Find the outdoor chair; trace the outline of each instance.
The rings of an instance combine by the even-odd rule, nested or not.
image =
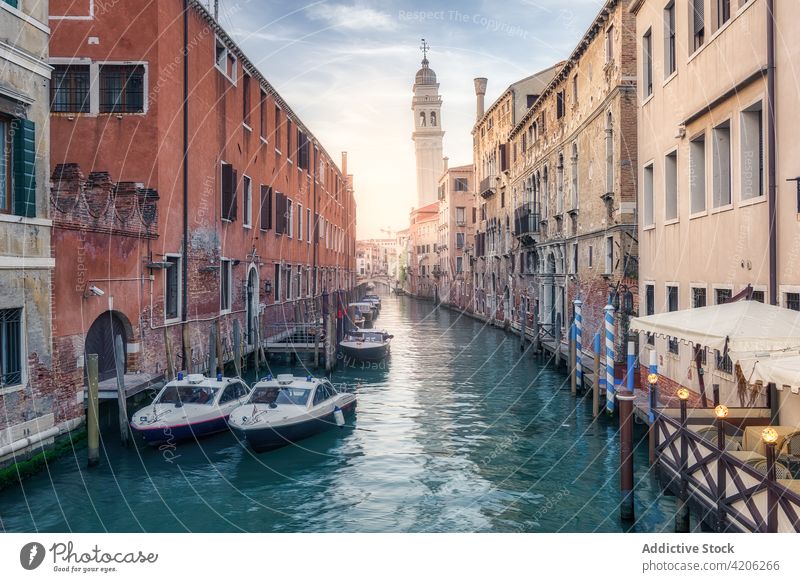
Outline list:
[[[793,476],[788,468],[783,464],[776,462],[775,465],[777,479],[792,479]],[[756,470],[766,475],[767,471],[767,463],[766,459],[758,459],[748,463]]]
[[[781,454],[796,456],[800,456],[800,431],[799,431],[788,434],[783,443],[781,450]]]

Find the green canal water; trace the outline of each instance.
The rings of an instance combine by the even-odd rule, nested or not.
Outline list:
[[[175,531],[324,532],[568,532],[671,531],[675,507],[673,499],[661,496],[647,465],[646,439],[636,448],[636,523],[621,523],[618,518],[619,448],[615,421],[604,418],[592,423],[589,401],[577,402],[570,395],[566,374],[527,354],[521,354],[518,339],[467,317],[410,298],[386,296],[377,325],[394,333],[391,359],[381,366],[340,368],[332,375],[335,382],[362,382],[354,428],[337,429],[274,452],[252,454],[227,433],[162,451],[146,447],[122,448],[112,427],[115,408],[106,405],[100,467],[86,469],[86,448],[52,462],[45,470],[0,493],[0,531],[151,532]],[[272,372],[306,373],[302,366],[272,365]]]

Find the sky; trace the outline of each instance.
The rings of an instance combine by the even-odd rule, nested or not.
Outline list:
[[[357,206],[357,238],[383,237],[407,226],[409,212],[417,200],[411,104],[413,80],[421,60],[421,37],[430,45],[429,66],[436,72],[443,100],[441,123],[444,130],[444,153],[452,166],[472,163],[472,130],[476,110],[473,78],[488,77],[487,107],[513,82],[567,58],[604,2],[600,0],[419,1],[415,0],[334,1],[220,0],[220,22],[337,162],[342,151],[348,151],[348,172],[353,174]]]

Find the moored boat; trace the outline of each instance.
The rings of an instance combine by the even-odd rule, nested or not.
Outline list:
[[[232,411],[229,421],[230,427],[240,440],[245,442],[257,452],[275,449],[344,424],[344,414],[353,411],[356,405],[356,396],[353,392],[337,389],[326,379],[296,377],[289,374],[281,374],[274,378],[270,375],[255,384],[248,402]]]
[[[372,323],[375,318],[377,311],[370,303],[366,302],[356,302],[349,304],[349,307],[352,307],[358,310],[358,313],[363,317],[364,321],[364,325],[367,327],[371,327]]]
[[[393,336],[384,331],[376,331],[358,329],[345,335],[339,346],[342,353],[345,357],[363,361],[378,361],[383,359],[390,353],[390,343]]]
[[[201,374],[190,374],[184,377],[183,373],[179,373],[177,379],[167,383],[149,406],[143,408],[133,414],[130,424],[134,434],[142,438],[151,445],[195,439],[226,430],[228,417],[231,411],[246,401],[250,394],[250,389],[244,381],[239,378],[224,377],[220,374],[215,378],[209,378]]]

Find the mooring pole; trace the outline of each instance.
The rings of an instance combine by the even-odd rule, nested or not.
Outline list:
[[[582,353],[583,355],[582,322],[582,301],[579,299],[574,300],[575,324],[575,358],[576,394],[583,394],[584,390],[583,370]]]
[[[657,372],[657,356],[655,350],[651,350],[650,355],[649,373],[647,377],[648,389],[648,402],[649,404],[648,411],[649,431],[648,429],[649,453],[649,464],[652,466],[656,461],[657,431],[658,429],[655,422],[655,412],[657,401],[658,373]]]
[[[619,405],[620,459],[620,519],[625,520],[633,520],[635,516],[634,505],[634,472],[633,449],[633,407],[634,393],[629,390],[621,390],[615,395]]]
[[[614,397],[615,393],[614,367],[615,357],[614,315],[614,307],[609,303],[604,309],[605,341],[606,363],[606,408],[609,413],[613,413],[615,405]]]
[[[117,335],[115,339],[114,349],[115,355],[116,374],[118,393],[118,404],[119,406],[118,417],[121,441],[123,446],[127,447],[129,443],[128,417],[127,414],[125,384],[124,378],[125,362],[125,354],[121,335]]]
[[[98,354],[87,354],[88,396],[87,422],[88,454],[88,467],[96,466],[99,462],[99,392],[98,369]]]
[[[601,381],[602,374],[600,361],[601,341],[600,333],[598,331],[593,338],[594,364],[594,382],[592,398],[592,415],[595,419],[599,414],[600,407],[599,405]]]
[[[166,356],[166,364],[165,369],[168,382],[169,381],[175,379],[175,372],[174,361],[171,342],[168,333],[168,327],[163,327],[163,334]]]
[[[215,327],[213,324],[209,326],[208,365],[208,373],[209,377],[215,377],[216,375],[217,364],[216,353],[216,334]]]
[[[626,377],[626,385],[628,391],[635,392],[634,376],[635,364],[636,359],[635,350],[635,345],[633,341],[628,341],[627,346]]]
[[[688,461],[687,408],[688,390],[684,388],[678,389],[678,394],[680,401],[680,419],[681,423],[680,432],[680,448],[681,454],[680,483],[680,491],[676,516],[675,519],[675,533],[688,533],[690,530],[690,511],[687,498],[688,490]]]
[[[575,335],[576,333],[575,326],[573,323],[569,329],[569,358],[568,362],[570,381],[570,392],[572,396],[576,396],[577,392],[577,382],[576,351]]]
[[[241,377],[242,370],[241,367],[241,331],[239,321],[236,317],[233,320],[233,350],[234,364],[237,376],[237,377]]]

